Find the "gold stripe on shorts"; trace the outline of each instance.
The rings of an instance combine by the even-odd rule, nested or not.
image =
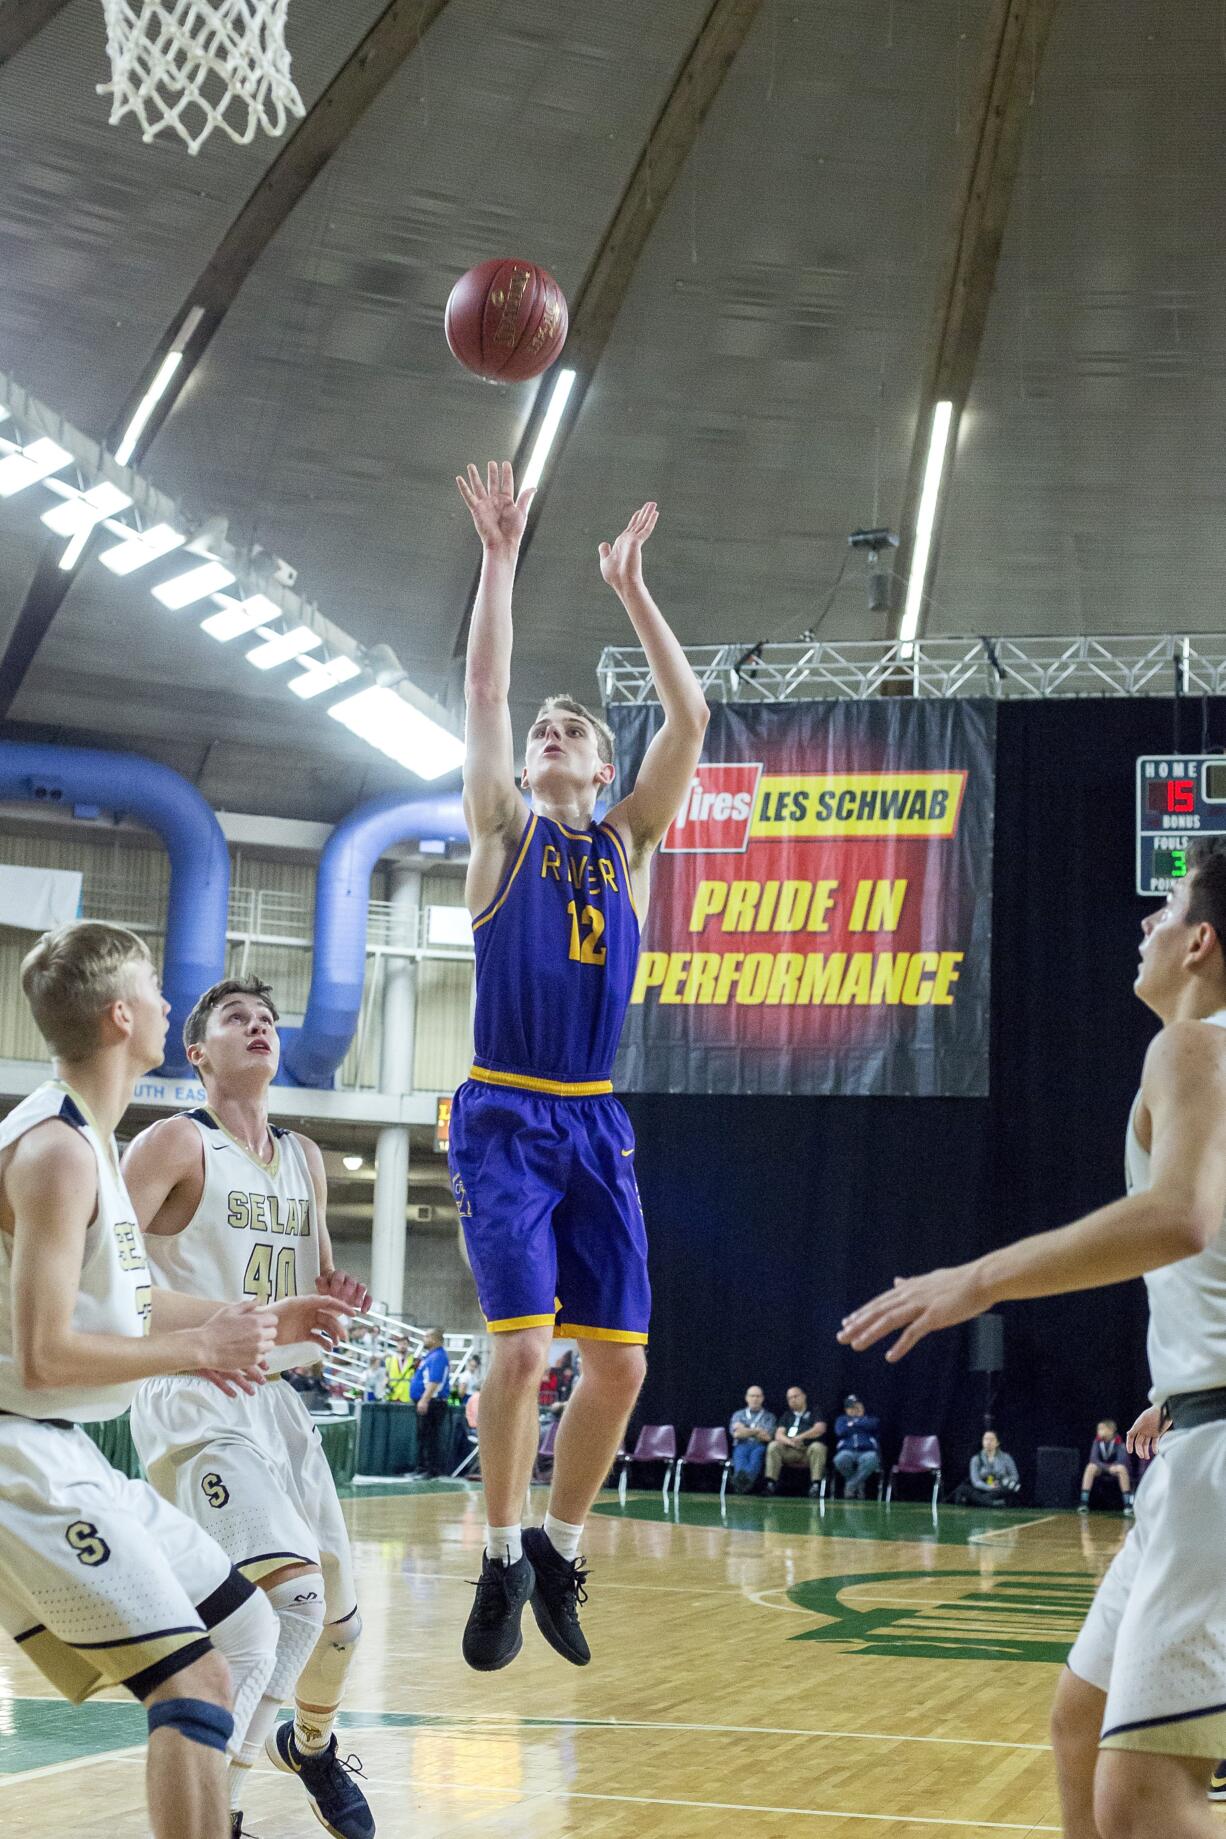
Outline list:
[[[69,1644],[41,1625],[16,1637],[23,1652],[66,1699],[79,1704],[106,1686],[118,1685],[207,1637],[201,1626],[181,1628],[112,1643]]]
[[[1144,1721],[1115,1728],[1100,1739],[1100,1748],[1111,1750],[1192,1757],[1197,1755],[1216,1759],[1226,1754],[1226,1705],[1218,1705],[1190,1714],[1176,1714],[1170,1718]]]
[[[235,1568],[253,1584],[259,1584],[261,1580],[273,1573],[293,1565],[305,1565],[318,1568],[319,1560],[297,1552],[281,1552],[258,1555],[237,1564]]]

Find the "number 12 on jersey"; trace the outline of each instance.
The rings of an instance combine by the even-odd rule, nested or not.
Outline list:
[[[599,942],[606,926],[603,913],[589,905],[585,905],[580,913],[574,900],[567,904],[567,911],[570,917],[570,938],[569,959],[586,964],[601,965],[606,962],[607,950]],[[580,927],[587,929],[581,933]]]
[[[273,1260],[273,1247],[265,1241],[253,1246],[244,1275],[243,1296],[256,1298],[263,1304],[297,1295],[295,1247],[283,1246],[276,1251],[275,1266]]]

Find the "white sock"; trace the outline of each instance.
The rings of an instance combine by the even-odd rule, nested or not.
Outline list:
[[[492,1561],[503,1561],[515,1565],[522,1557],[522,1527],[518,1524],[507,1526],[494,1526],[487,1524],[485,1530],[485,1551]]]
[[[547,1512],[544,1523],[544,1531],[550,1542],[561,1557],[573,1562],[579,1555],[582,1536],[584,1528],[582,1524],[576,1525],[564,1522]]]

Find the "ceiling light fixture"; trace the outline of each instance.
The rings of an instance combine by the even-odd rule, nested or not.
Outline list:
[[[361,674],[360,668],[356,661],[345,655],[339,655],[325,663],[313,658],[303,658],[304,672],[288,681],[288,688],[301,699],[310,699]]]
[[[458,737],[424,715],[413,704],[386,687],[372,686],[329,707],[328,714],[351,732],[424,780],[434,780],[458,768],[464,759],[464,744]]]
[[[20,451],[9,452],[0,462],[0,498],[7,498],[61,470],[71,462],[73,456],[50,438],[39,438]]]
[[[202,620],[201,629],[218,642],[225,643],[254,630],[274,623],[281,615],[281,610],[265,595],[257,594],[240,601],[221,595],[214,597],[223,603],[222,610]]]
[[[905,648],[902,656],[907,657],[918,632],[925,594],[938,506],[949,448],[949,439],[953,415],[953,401],[942,400],[934,408],[928,453],[918,513],[915,539],[903,617],[898,635]]]
[[[346,1155],[341,1158],[345,1169],[351,1172],[356,1172],[362,1169],[364,1158],[360,1155]]]
[[[60,558],[59,567],[70,572],[78,563],[93,530],[132,503],[131,498],[109,482],[104,481],[84,493],[73,495],[43,514],[41,521],[55,533],[71,539]]]
[[[100,553],[98,560],[117,576],[125,576],[175,550],[186,542],[186,536],[173,528],[169,523],[162,522],[139,532],[120,525],[118,532],[122,532],[122,540],[113,547]]]
[[[289,631],[275,634],[261,627],[261,636],[267,639],[265,643],[246,652],[246,661],[258,669],[266,671],[287,663],[299,656],[317,649],[323,642],[322,636],[302,624]]]
[[[232,572],[219,562],[209,561],[152,589],[152,596],[171,611],[180,610],[231,584],[235,578]]]
[[[520,486],[521,492],[538,485],[558,433],[563,415],[577,378],[577,372],[572,369],[562,369],[557,376],[535,444]]]
[[[183,351],[170,351],[165,355],[152,383],[137,408],[115,452],[115,459],[119,465],[126,467],[150,418],[183,361]]]

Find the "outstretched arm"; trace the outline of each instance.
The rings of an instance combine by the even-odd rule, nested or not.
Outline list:
[[[463,797],[466,820],[474,847],[480,838],[503,834],[509,827],[522,828],[527,809],[515,783],[513,738],[508,704],[512,647],[512,594],[517,561],[534,487],[516,497],[511,463],[489,463],[484,484],[477,467],[469,463],[465,477],[456,476],[457,487],[469,510],[482,545],[481,576],[470,625],[466,661],[465,690],[467,714]]]
[[[620,598],[645,652],[665,719],[649,746],[632,789],[609,814],[609,820],[624,837],[632,863],[642,863],[656,847],[680,807],[700,757],[709,715],[704,695],[678,641],[644,583],[641,548],[657,525],[658,506],[651,500],[636,513],[614,544],[602,543],[599,549],[601,576]]]
[[[837,1340],[861,1351],[896,1330],[902,1330],[885,1357],[896,1362],[929,1332],[968,1320],[998,1302],[1066,1293],[1123,1282],[1201,1252],[1221,1230],[1226,1212],[1226,1038],[1221,1030],[1190,1022],[1170,1025],[1150,1045],[1142,1081],[1142,1101],[1152,1120],[1151,1187],[1101,1208],[1070,1226],[1024,1239],[965,1265],[903,1280],[846,1318]]]

